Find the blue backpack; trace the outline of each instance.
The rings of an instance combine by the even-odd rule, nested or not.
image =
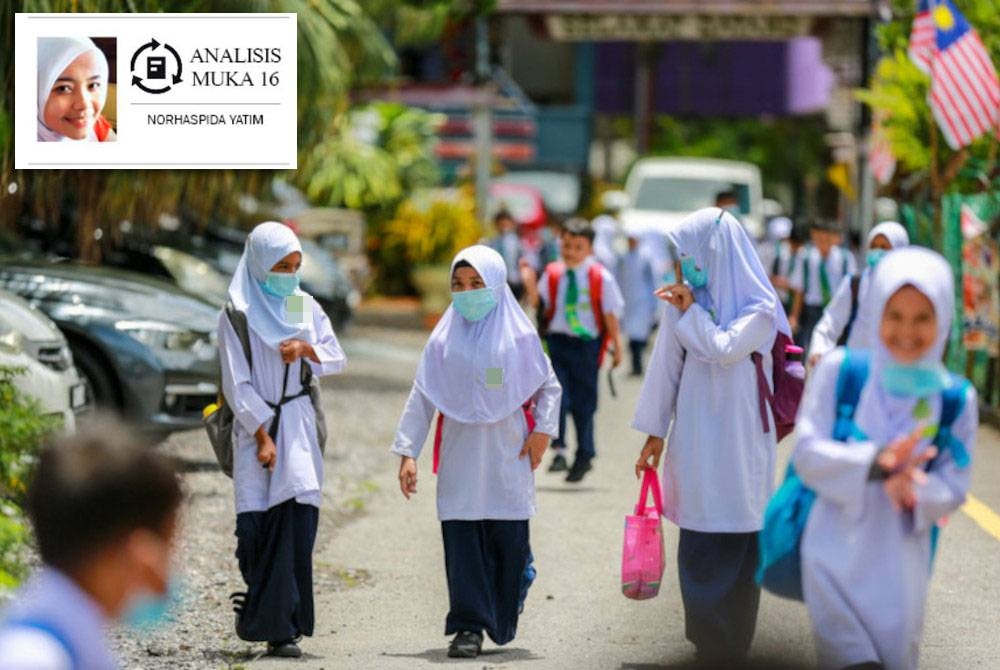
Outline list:
[[[789,463],[783,483],[771,499],[765,511],[764,526],[759,535],[760,556],[756,580],[763,588],[778,596],[803,601],[800,548],[801,538],[816,494],[804,484],[795,471],[793,464]],[[867,439],[854,422],[854,414],[869,371],[869,353],[864,351],[846,350],[837,381],[837,418],[834,425],[833,438],[841,442],[851,438],[861,440]],[[947,449],[959,467],[967,467],[970,459],[963,443],[952,436],[951,427],[964,408],[968,381],[957,375],[952,375],[951,384],[942,393],[942,410],[939,424],[933,443],[941,454]],[[939,529],[936,525],[931,529],[932,561],[936,547]],[[926,466],[928,470],[935,464],[933,459]]]

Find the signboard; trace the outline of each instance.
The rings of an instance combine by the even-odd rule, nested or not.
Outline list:
[[[157,14],[15,14],[15,168],[20,169],[260,168],[295,169],[297,157],[297,19],[295,14]]]
[[[545,24],[552,39],[563,41],[661,41],[694,40],[716,41],[731,40],[785,40],[810,34],[815,19],[807,16],[773,15],[646,14],[550,14],[545,17]]]

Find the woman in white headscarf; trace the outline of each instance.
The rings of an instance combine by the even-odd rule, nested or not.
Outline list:
[[[720,665],[737,664],[749,650],[755,627],[760,591],[753,578],[757,560],[757,535],[762,526],[764,509],[772,492],[776,442],[773,428],[765,432],[764,418],[773,427],[773,416],[761,417],[756,371],[751,354],[761,353],[764,370],[772,370],[771,348],[779,331],[790,337],[791,330],[774,289],[743,226],[727,211],[708,207],[690,214],[667,237],[679,249],[685,283],[664,287],[657,292],[670,303],[662,310],[659,330],[632,424],[633,428],[649,436],[636,465],[637,476],[644,467],[658,467],[668,430],[670,437],[663,474],[664,515],[680,527],[678,563],[688,639],[696,646],[699,659]]]
[[[445,634],[455,636],[449,647],[449,657],[476,657],[481,651],[484,631],[499,646],[510,642],[515,636],[518,616],[533,575],[528,523],[535,511],[534,473],[553,435],[557,435],[561,388],[535,329],[507,285],[504,258],[486,246],[476,245],[459,252],[452,264],[452,303],[428,339],[391,450],[401,457],[399,477],[402,493],[407,499],[416,492],[416,464],[435,412],[439,412],[434,462],[437,473],[437,507],[443,535],[450,605]]]
[[[854,437],[842,442],[831,438],[843,398],[837,396],[845,355],[858,356],[860,352],[837,348],[818,362],[801,403],[793,463],[800,479],[817,494],[802,537],[801,552],[804,599],[811,617],[820,668],[841,668],[864,664],[895,670],[916,669],[928,583],[932,565],[932,526],[962,504],[970,483],[970,467],[978,421],[975,389],[947,372],[940,363],[951,327],[954,304],[952,269],[941,256],[929,250],[914,247],[892,252],[876,267],[864,304],[871,348],[867,356],[868,371],[854,412]],[[949,430],[953,441],[937,455],[931,444],[942,421],[943,395],[946,391],[963,402]]]
[[[237,557],[248,591],[236,595],[237,633],[243,640],[268,642],[270,654],[292,658],[301,655],[297,638],[313,634],[312,553],[322,498],[323,462],[320,438],[326,434],[309,395],[311,377],[340,373],[347,362],[326,314],[310,295],[298,288],[302,246],[292,230],[279,222],[264,222],[252,229],[229,288],[229,303],[219,318],[219,346],[224,398],[235,414],[233,438],[233,476],[237,517]],[[243,322],[249,350],[245,349],[235,324]]]
[[[887,252],[909,246],[909,237],[905,228],[897,222],[883,222],[872,228],[867,237],[866,266],[860,275],[849,275],[843,279],[813,332],[809,348],[810,365],[814,365],[824,355],[838,346],[846,344],[849,348],[868,349],[871,345],[867,320],[868,316],[857,308],[863,303],[873,270]]]
[[[114,141],[116,137],[111,125],[102,115],[106,99],[109,80],[109,66],[105,55],[92,40],[86,37],[38,37],[37,83],[37,141]]]

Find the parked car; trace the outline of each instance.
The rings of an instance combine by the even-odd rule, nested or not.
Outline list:
[[[207,261],[194,255],[173,247],[157,244],[129,247],[106,254],[102,260],[104,265],[160,278],[171,283],[188,292],[199,296],[221,308],[227,302],[229,278],[217,270]]]
[[[24,368],[25,372],[14,378],[14,384],[22,392],[38,400],[46,414],[58,415],[62,419],[64,429],[70,432],[75,430],[77,415],[88,409],[88,396],[85,382],[74,365],[72,355],[65,337],[53,321],[16,295],[0,289],[0,366]]]
[[[97,406],[117,410],[141,429],[162,437],[171,431],[199,427],[203,407],[215,401],[218,390],[217,307],[166,282],[152,278],[108,268],[7,259],[0,261],[0,287],[17,294],[49,316],[66,336],[75,363],[87,381]]]
[[[487,212],[491,220],[501,208],[507,210],[523,230],[535,232],[543,228],[547,220],[547,215],[542,194],[536,187],[524,184],[495,182],[490,186]]]
[[[545,209],[551,214],[563,220],[576,214],[580,208],[582,193],[582,181],[579,175],[573,173],[550,170],[512,170],[501,175],[494,180],[494,184],[526,185],[536,189],[541,196]]]
[[[760,168],[750,163],[704,158],[675,158],[648,158],[637,161],[630,171],[623,191],[611,191],[604,194],[603,201],[607,209],[618,210],[621,223],[627,233],[641,234],[651,231],[667,232],[688,214],[700,208],[712,206],[718,193],[725,191],[735,191],[739,202],[740,217],[750,236],[758,239],[763,233],[762,196]]]

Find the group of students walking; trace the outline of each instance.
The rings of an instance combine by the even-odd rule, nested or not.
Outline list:
[[[614,276],[593,257],[594,231],[585,221],[569,221],[561,236],[561,257],[523,285],[525,302],[539,306],[544,338],[508,285],[513,269],[500,252],[480,244],[459,252],[451,264],[452,303],[428,338],[390,450],[399,457],[399,487],[407,500],[418,491],[418,460],[430,434],[449,600],[445,624],[449,657],[480,655],[485,635],[501,646],[513,640],[536,569],[530,542],[530,520],[536,511],[534,472],[553,443],[553,469],[568,469],[567,481],[579,482],[592,467],[598,371],[606,351],[618,366],[625,345],[619,322],[626,304]],[[817,497],[801,542],[803,594],[812,624],[821,668],[916,668],[936,523],[963,503],[977,426],[975,392],[966,386],[961,410],[947,422],[950,438],[964,448],[938,451],[933,447],[945,407],[941,397],[956,381],[940,364],[951,323],[954,293],[950,268],[934,251],[903,247],[895,229],[883,228],[869,240],[876,249],[883,238],[896,250],[875,258],[862,278],[850,337],[869,354],[834,348],[817,360],[802,400],[791,463]],[[688,638],[707,667],[733,667],[747,657],[754,636],[760,592],[756,579],[759,534],[774,487],[776,452],[774,416],[759,394],[758,369],[772,370],[774,342],[794,332],[768,271],[739,221],[723,208],[706,208],[690,214],[664,241],[679,252],[676,281],[655,290],[660,322],[631,425],[646,437],[635,465],[636,474],[662,465],[663,515],[680,528],[677,564]],[[322,309],[297,286],[302,250],[290,228],[265,222],[251,232],[230,290],[230,303],[248,321],[249,352],[226,310],[219,316],[223,394],[235,417],[233,471],[238,565],[248,588],[236,596],[236,632],[245,640],[266,642],[275,656],[298,657],[300,637],[314,633],[312,556],[323,477],[322,431],[308,391],[309,378],[343,371],[347,361]],[[87,648],[74,631],[63,634],[52,603],[71,581],[101,552],[54,553],[43,539],[52,536],[53,517],[41,507],[32,516],[48,568],[35,588],[48,597],[20,599],[0,631],[0,668],[114,668],[107,656],[95,655],[93,665],[17,665],[3,659],[28,657],[24,640],[48,636]],[[135,528],[149,528],[169,546],[175,502],[146,514],[119,518],[113,542],[137,542]],[[140,576],[103,616],[117,617],[136,592],[162,597],[169,590],[160,570],[143,572],[137,558],[126,567]],[[870,356],[851,417],[837,414],[845,359]],[[815,262],[801,272],[819,277],[805,293],[840,295],[843,281]],[[565,454],[567,414],[573,417],[578,445],[571,466]],[[839,307],[823,332],[832,339],[842,320]],[[142,559],[162,566],[162,546],[153,542],[155,559]],[[847,418],[853,423],[846,437],[834,425]],[[44,481],[49,463],[44,456],[37,476]]]

